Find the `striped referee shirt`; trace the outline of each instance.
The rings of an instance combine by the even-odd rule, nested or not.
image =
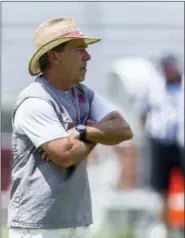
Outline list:
[[[158,139],[166,143],[170,143],[177,142],[183,145],[184,143],[184,77],[180,82],[176,84],[172,84],[166,83],[165,79],[157,81],[152,83],[145,92],[141,93],[137,99],[136,103],[139,110],[140,116],[147,115],[145,127],[147,133],[150,137]]]

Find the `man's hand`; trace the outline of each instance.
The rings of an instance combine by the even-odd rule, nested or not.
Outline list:
[[[40,152],[42,153],[42,159],[47,162],[50,162],[51,161],[49,157],[46,152],[42,151],[44,152]]]
[[[69,123],[68,121],[68,133],[70,137],[70,138],[75,139],[79,139],[79,135],[78,131],[74,128],[74,124],[71,120]],[[47,162],[51,161],[49,157],[46,152],[45,152],[41,149],[40,148],[39,152],[42,153],[42,159]]]
[[[69,121],[66,123],[68,123],[67,127],[68,125],[67,130],[69,130],[75,127],[75,125],[73,121]]]
[[[70,128],[72,129],[68,130],[68,134],[70,138],[75,139],[79,139],[80,134],[79,133],[76,129],[77,128]]]
[[[75,155],[73,158],[74,160],[74,164],[78,163],[79,162],[85,158],[84,155],[87,154],[86,156],[93,150],[96,145],[96,143],[90,142],[80,142],[83,143],[84,151],[81,156],[80,159],[75,159]],[[74,128],[72,128],[68,130],[69,137],[67,138],[74,140],[74,139],[76,140],[77,139],[78,141],[79,137],[79,132]],[[46,152],[41,149],[39,151],[42,155],[42,159],[47,162],[51,161],[51,159]],[[86,151],[88,152],[85,152]]]

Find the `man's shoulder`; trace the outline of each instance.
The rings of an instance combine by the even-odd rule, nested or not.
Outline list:
[[[31,83],[26,87],[22,90],[18,96],[17,101],[18,102],[25,98],[32,97],[37,97],[35,98],[44,97],[48,96],[48,93],[47,92],[41,84],[37,82],[33,82]]]
[[[36,89],[38,89],[36,90],[41,89],[42,89],[42,85],[40,83],[36,82],[33,82],[29,84],[20,92],[19,96],[23,95],[24,94],[29,92],[33,92],[35,88]]]

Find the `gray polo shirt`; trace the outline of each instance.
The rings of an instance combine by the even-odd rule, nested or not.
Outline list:
[[[59,138],[67,136],[67,124],[71,119],[75,124],[84,123],[87,118],[97,121],[101,120],[105,116],[113,110],[113,107],[98,95],[87,87],[81,84],[77,85],[69,92],[62,91],[55,88],[46,81],[43,77],[39,77],[22,92],[18,98],[13,115],[13,128],[12,141],[14,161],[12,172],[12,180],[11,197],[8,212],[8,227],[31,228],[40,228],[47,229],[73,227],[90,225],[92,221],[91,202],[89,184],[86,165],[86,161],[82,161],[77,165],[67,168],[62,168],[56,165],[52,162],[48,163],[42,160],[41,154],[37,149],[44,143]]]

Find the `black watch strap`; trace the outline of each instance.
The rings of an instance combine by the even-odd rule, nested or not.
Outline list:
[[[77,124],[76,129],[79,133],[80,134],[79,139],[83,141],[87,140],[86,139],[86,133],[87,135],[86,126],[84,125],[78,125]]]

